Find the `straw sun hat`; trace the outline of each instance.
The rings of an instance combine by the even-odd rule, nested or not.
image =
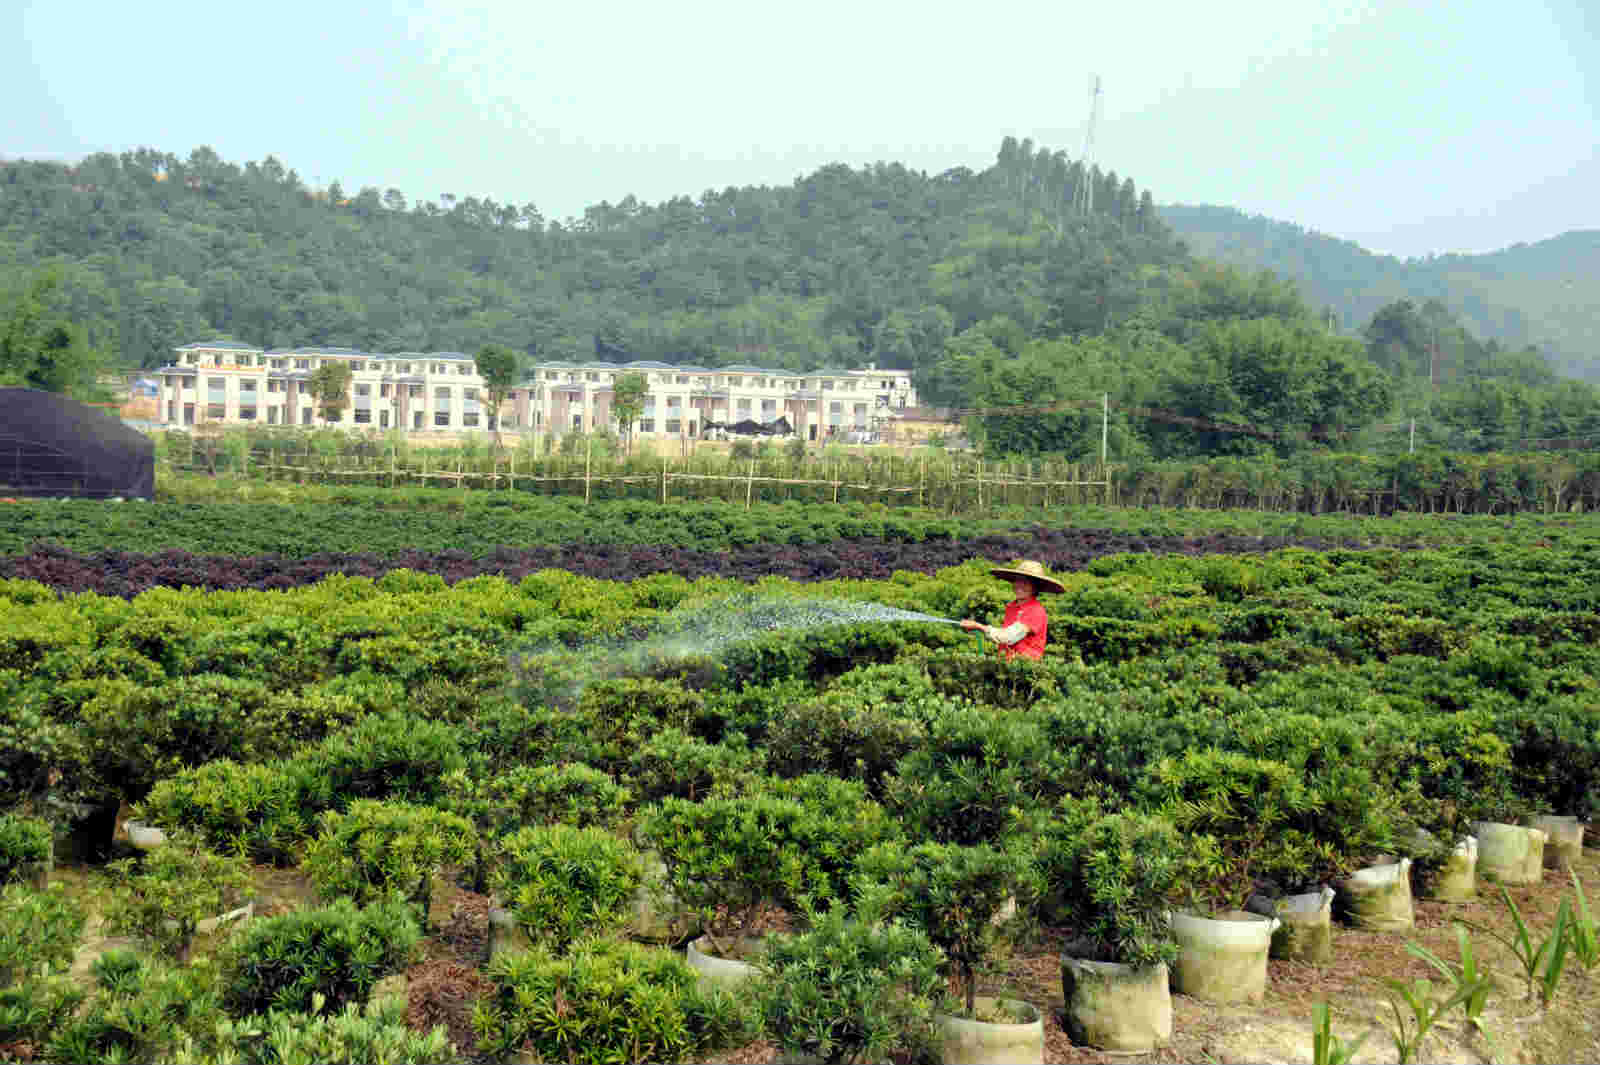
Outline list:
[[[1063,593],[1065,589],[1059,581],[1047,575],[1041,563],[1035,560],[1021,560],[1012,568],[996,568],[991,570],[991,576],[1005,580],[1013,580],[1017,578],[1025,578],[1033,582],[1037,592]]]

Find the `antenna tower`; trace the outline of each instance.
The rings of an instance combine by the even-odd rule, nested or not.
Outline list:
[[[1082,177],[1076,190],[1075,205],[1079,213],[1086,215],[1092,212],[1094,205],[1094,184],[1091,178],[1092,156],[1095,132],[1101,110],[1101,76],[1093,75],[1091,81],[1090,88],[1089,111],[1086,123],[1082,150],[1080,154]]]

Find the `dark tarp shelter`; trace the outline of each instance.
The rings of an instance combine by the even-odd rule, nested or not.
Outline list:
[[[780,417],[772,422],[762,423],[747,419],[734,423],[708,422],[703,427],[706,431],[721,430],[734,434],[751,435],[790,435],[793,431],[792,427],[785,417]]]
[[[55,393],[23,388],[0,388],[0,495],[150,498],[154,493],[154,445],[145,435],[127,426],[114,416]]]

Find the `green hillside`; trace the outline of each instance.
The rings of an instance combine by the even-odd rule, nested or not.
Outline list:
[[[993,167],[928,175],[891,163],[860,169],[829,165],[784,187],[727,188],[655,203],[602,203],[563,223],[544,219],[534,204],[504,204],[469,196],[412,204],[396,190],[312,188],[274,158],[235,166],[204,147],[183,158],[150,150],[92,156],[75,165],[19,161],[0,163],[0,294],[23,287],[42,266],[56,269],[65,313],[119,364],[154,366],[176,345],[215,333],[266,346],[337,344],[372,350],[465,350],[496,341],[534,358],[646,358],[713,365],[756,361],[795,369],[872,360],[910,369],[939,359],[946,339],[978,322],[1002,316],[1030,334],[1104,328],[1134,304],[1138,268],[1176,265],[1185,258],[1132,180],[1092,170],[1098,210],[1087,219],[1069,211],[1082,171],[1062,154],[1006,138]]]
[[[1206,205],[1173,205],[1160,208],[1161,216],[1198,255],[1248,269],[1268,269],[1299,284],[1308,303],[1333,308],[1344,330],[1356,331],[1386,305],[1404,299],[1421,305],[1434,300],[1444,305],[1478,336],[1515,348],[1536,344],[1562,373],[1600,380],[1600,231],[1575,231],[1532,244],[1521,244],[1483,255],[1449,255],[1405,260],[1371,253],[1354,243],[1231,208]]]

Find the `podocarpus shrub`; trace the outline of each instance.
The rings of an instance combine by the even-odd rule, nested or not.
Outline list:
[[[293,760],[307,771],[314,791],[306,799],[312,809],[343,808],[356,799],[399,799],[415,802],[432,802],[439,797],[443,776],[465,766],[460,733],[455,727],[401,713],[369,716],[348,729],[331,735]]]
[[[872,794],[882,794],[882,781],[898,761],[926,738],[926,725],[905,704],[878,699],[848,683],[849,673],[824,695],[783,707],[769,725],[766,741],[771,771],[786,776],[817,772],[862,781]],[[929,696],[929,701],[943,703],[937,696]]]
[[[628,778],[644,802],[675,796],[693,801],[718,791],[740,791],[759,778],[766,765],[765,751],[751,748],[742,735],[734,734],[720,743],[708,743],[674,727],[662,730],[643,744],[631,758]]]
[[[1051,919],[1075,928],[1085,942],[1073,948],[1080,956],[1139,967],[1175,961],[1176,949],[1164,911],[1187,861],[1184,842],[1167,819],[1136,812],[1101,814],[1094,803],[1064,800],[1041,843],[1037,859],[1042,883],[1042,897]]]
[[[694,972],[675,954],[630,943],[594,940],[559,958],[542,949],[502,955],[490,963],[489,974],[497,989],[480,1001],[474,1020],[481,1051],[502,1057],[526,1046],[538,1060],[583,1063],[686,1061],[695,1059],[718,1048],[744,1043],[756,1030],[754,1013],[723,991],[700,992]]]
[[[433,877],[443,865],[464,865],[472,860],[478,838],[471,823],[457,814],[396,801],[356,800],[345,814],[330,810],[322,816],[320,834],[309,843],[304,864],[323,898],[349,897],[363,904],[396,895],[410,900],[425,926]]]
[[[885,785],[885,794],[912,834],[946,843],[969,844],[997,840],[1024,826],[1044,802],[1052,801],[1060,785],[1052,767],[1054,756],[1038,724],[1011,714],[1002,714],[975,708],[957,708],[930,721],[926,743],[901,759]]]
[[[638,855],[627,843],[603,831],[559,825],[525,828],[500,841],[497,847],[498,861],[494,879],[496,890],[531,939],[563,950],[578,937],[604,933],[618,927],[626,918],[642,876]]]
[[[41,1056],[44,1060],[112,1065],[123,1062],[172,1061],[182,1042],[212,1044],[216,1027],[223,1022],[214,969],[207,967],[174,968],[150,962],[129,951],[112,950],[95,961],[91,969],[96,993],[70,1021],[51,1033]]]
[[[174,833],[164,845],[136,859],[125,859],[111,864],[112,888],[104,913],[106,927],[110,932],[137,935],[158,948],[185,965],[199,923],[240,906],[252,886],[248,865],[242,857],[227,857],[208,851],[191,835]]]
[[[294,762],[241,764],[225,759],[180,772],[157,783],[135,811],[141,820],[166,828],[195,831],[211,849],[245,855],[255,861],[279,864],[291,864],[294,849],[308,836],[315,816],[306,804],[309,774]]]
[[[345,1003],[365,1001],[374,985],[384,976],[409,965],[422,935],[414,914],[404,903],[391,901],[360,908],[346,898],[327,906],[297,911],[248,923],[233,937],[223,952],[220,966],[226,1007],[235,1017],[277,1009],[307,1013],[341,1009]],[[313,996],[321,996],[321,1010],[314,1003]]]
[[[1303,884],[1316,864],[1317,845],[1314,830],[1320,805],[1300,776],[1283,763],[1215,750],[1191,751],[1180,759],[1166,759],[1152,768],[1144,788],[1146,796],[1183,833],[1215,845],[1214,854],[1198,846],[1191,854],[1192,862],[1184,877],[1190,900],[1204,916],[1210,910],[1242,909],[1258,877],[1291,884]]]
[[[399,996],[378,996],[361,1007],[350,1001],[339,1013],[323,1014],[321,1001],[315,995],[311,1013],[274,1010],[263,1017],[219,1022],[215,1033],[216,1049],[208,1051],[199,1039],[189,1038],[181,1044],[172,1059],[178,1065],[208,1065],[212,1062],[270,1061],[278,1065],[364,1065],[381,1062],[403,1062],[409,1065],[444,1065],[461,1060],[450,1043],[443,1025],[422,1033],[407,1025],[405,999]]]
[[[38,819],[9,814],[0,814],[0,884],[31,877],[36,871],[50,861],[52,853],[52,833],[49,825]]]
[[[911,847],[895,844],[877,846],[860,857],[853,885],[861,916],[868,921],[899,917],[926,931],[932,942],[943,950],[960,978],[967,1016],[972,1017],[975,992],[975,969],[988,958],[998,933],[996,919],[1008,901],[1031,890],[1024,886],[1031,876],[1030,860],[1019,852],[986,846],[968,847],[927,843]]]
[[[0,893],[0,988],[46,967],[65,969],[71,962],[87,919],[80,905],[57,889],[37,891],[19,884],[7,884]]]
[[[811,927],[803,935],[770,937],[763,959],[765,974],[759,993],[767,1033],[784,1052],[834,1063],[887,1060],[890,1053],[920,1050],[928,1041],[932,1011],[942,985],[940,954],[924,932],[897,922],[875,925],[846,915],[844,906],[812,917]]]
[[[823,910],[846,895],[848,878],[855,857],[874,844],[895,837],[899,832],[880,805],[866,798],[861,784],[822,777],[805,777],[790,781],[763,782],[748,794],[697,802],[671,798],[641,813],[638,832],[647,845],[658,851],[667,867],[671,890],[685,905],[699,910],[716,933],[743,923],[763,903],[798,908],[806,901]]]
[[[609,774],[578,762],[555,765],[517,766],[484,777],[463,770],[450,773],[443,779],[443,806],[472,819],[487,835],[496,836],[527,826],[561,823],[579,827],[614,825],[625,817],[633,796],[629,787],[619,786]]]

